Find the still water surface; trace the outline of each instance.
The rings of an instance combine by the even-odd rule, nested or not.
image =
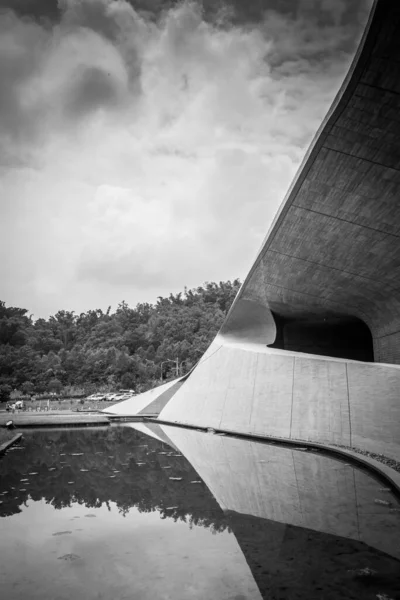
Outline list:
[[[346,463],[315,453],[166,426],[133,424],[100,429],[28,431],[19,449],[10,450],[0,461],[0,569],[1,597],[7,600],[156,599],[252,600],[257,599],[352,599],[400,598],[400,506],[395,496],[378,480]]]

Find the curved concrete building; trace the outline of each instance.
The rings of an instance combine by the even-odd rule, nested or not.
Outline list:
[[[314,453],[253,440],[245,440],[156,423],[130,423],[122,426],[138,428],[142,432],[167,444],[178,453],[181,473],[187,473],[186,462],[192,466],[207,488],[222,511],[215,511],[215,504],[208,504],[204,486],[198,486],[198,499],[205,514],[222,516],[230,531],[229,551],[237,558],[237,568],[249,586],[249,576],[254,579],[260,594],[254,594],[254,587],[250,587],[244,596],[230,594],[229,599],[260,598],[320,599],[329,600],[375,597],[384,590],[388,598],[397,598],[400,582],[398,530],[400,522],[399,501],[379,480],[341,460]],[[363,578],[358,571],[366,566],[378,572],[376,577]],[[178,503],[190,514],[190,501],[182,494]],[[247,562],[250,572],[246,572],[243,562]],[[170,463],[177,466],[176,459]]]
[[[161,420],[248,433],[347,445],[400,458],[400,38],[400,5],[392,0],[375,0],[361,43],[347,77],[314,139],[219,334],[196,368],[168,400],[160,415]]]
[[[321,127],[311,145],[265,240],[261,250],[234,304],[222,331],[223,335],[237,338],[244,336],[247,341],[263,342],[278,348],[377,362],[400,364],[400,33],[400,6],[391,0],[378,0],[373,7],[363,39],[348,75]]]
[[[222,561],[218,562],[218,580],[226,579],[225,563],[234,561],[234,569],[240,576],[242,590],[232,587],[226,596],[212,583],[212,593],[205,593],[200,597],[225,598],[230,600],[259,599],[320,599],[329,600],[363,598],[373,598],[384,591],[387,598],[396,598],[400,588],[399,501],[381,482],[362,470],[317,452],[305,452],[285,446],[266,444],[258,440],[244,440],[151,422],[136,422],[122,425],[139,431],[169,446],[174,450],[171,458],[165,445],[157,449],[164,455],[156,465],[173,469],[167,473],[184,477],[182,482],[174,484],[182,491],[176,493],[176,506],[162,509],[165,516],[175,519],[174,509],[187,516],[190,523],[194,506],[198,508],[196,523],[214,527],[214,535],[228,536]],[[367,566],[377,575],[365,579],[359,571]],[[192,494],[179,486],[198,484]],[[149,453],[158,448],[152,444]],[[200,563],[202,577],[205,572]]]
[[[227,436],[212,435],[193,430],[163,425],[159,427],[164,434],[164,440],[184,455],[210,490],[224,512],[233,512],[279,523],[359,541],[378,549],[399,560],[398,528],[400,516],[397,510],[400,505],[395,496],[383,490],[382,484],[365,472],[339,460],[319,454]],[[389,503],[396,510],[390,510],[385,502]]]

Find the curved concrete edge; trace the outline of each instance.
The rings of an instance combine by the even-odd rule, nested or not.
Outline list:
[[[193,429],[185,429],[162,424],[162,428],[192,466],[208,488],[224,512],[262,519],[253,524],[279,523],[283,526],[295,526],[307,531],[314,531],[364,543],[368,547],[384,552],[399,561],[400,557],[397,528],[399,520],[399,498],[396,490],[380,476],[374,474],[357,462],[319,448],[307,448],[300,444],[287,445],[283,443],[243,438],[222,433],[211,434]],[[251,540],[254,536],[254,531],[248,535]]]
[[[140,420],[133,423],[132,422],[115,424],[115,426],[125,428],[129,428],[144,434],[153,438],[172,447],[177,453],[179,450],[172,441],[167,436],[159,423]]]
[[[0,445],[0,454],[4,453],[8,448],[20,441],[22,437],[22,433],[19,433],[16,435],[10,440]]]
[[[238,293],[229,310],[221,331],[230,329],[230,322],[234,321],[238,306],[245,297],[246,292],[251,286],[251,281],[259,268],[262,258],[283,222],[318,154],[321,149],[332,126],[343,111],[343,107],[350,99],[356,88],[368,58],[370,47],[374,44],[378,23],[375,17],[379,0],[373,0],[363,34],[347,73],[328,111],[313,138],[282,201],[257,253],[255,260],[242,284]],[[266,298],[263,303],[269,312],[268,302]]]
[[[126,417],[127,416],[138,416],[145,413],[158,414],[164,407],[187,376],[184,376],[160,385],[156,387],[102,410],[101,412],[105,415]]]
[[[243,432],[224,429],[214,429],[217,435],[221,434],[237,438],[251,440],[268,443],[274,443],[292,447],[306,448],[313,450],[322,451],[330,455],[348,460],[357,465],[365,468],[371,472],[391,486],[394,493],[400,498],[400,472],[384,464],[377,460],[359,453],[354,450],[350,450],[337,446],[304,440],[284,438],[273,436],[265,436]],[[191,424],[185,424],[147,417],[144,421],[186,429],[201,431],[206,433],[209,428]]]
[[[392,369],[400,371],[400,365],[390,363],[361,361],[356,359],[335,357],[335,356],[312,354],[308,352],[302,352],[271,347],[266,344],[262,344],[251,341],[242,341],[232,337],[225,336],[224,334],[218,333],[211,346],[215,346],[215,352],[223,347],[235,349],[247,352],[256,352],[260,354],[265,354],[285,357],[289,356],[296,357],[318,361],[327,360],[331,362],[344,363],[352,365],[368,365],[374,367],[388,367]],[[196,367],[204,362],[202,358]]]
[[[380,477],[383,477],[386,482],[387,480],[400,497],[400,473],[394,469],[373,458],[364,455],[356,451],[327,445],[321,445],[322,449],[328,448],[331,453],[341,455],[363,465],[366,468],[374,472]],[[315,445],[313,446],[317,447],[320,445]]]
[[[260,344],[225,344],[217,348],[206,360],[201,361],[186,382],[175,393],[160,413],[159,418],[166,421],[265,436],[269,436],[356,448],[374,454],[387,456],[396,461],[400,461],[400,405],[399,401],[400,369],[398,365],[388,365],[312,355],[268,348]]]
[[[230,319],[226,319],[219,332],[219,337],[225,340],[235,343],[250,341],[254,343],[271,344],[275,341],[277,331],[275,322],[271,312],[265,304],[265,299],[263,305],[258,299],[244,297],[239,299],[236,303],[236,309]]]
[[[154,414],[158,415],[172,397],[179,389],[182,385],[183,381],[179,379],[175,379],[172,385],[168,387],[168,389],[157,396],[151,403],[146,405],[138,414],[138,416],[145,414]]]

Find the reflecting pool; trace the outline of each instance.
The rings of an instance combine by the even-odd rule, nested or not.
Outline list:
[[[155,424],[134,423],[110,428],[26,431],[22,444],[0,459],[0,596],[8,600],[27,598],[44,600],[115,599],[230,599],[375,599],[380,596],[400,600],[400,504],[384,483],[345,462],[318,453]]]

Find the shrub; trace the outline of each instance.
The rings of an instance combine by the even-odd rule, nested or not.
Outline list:
[[[12,389],[10,385],[6,384],[0,384],[0,402],[5,402],[9,400],[10,399],[10,395],[12,391]]]

